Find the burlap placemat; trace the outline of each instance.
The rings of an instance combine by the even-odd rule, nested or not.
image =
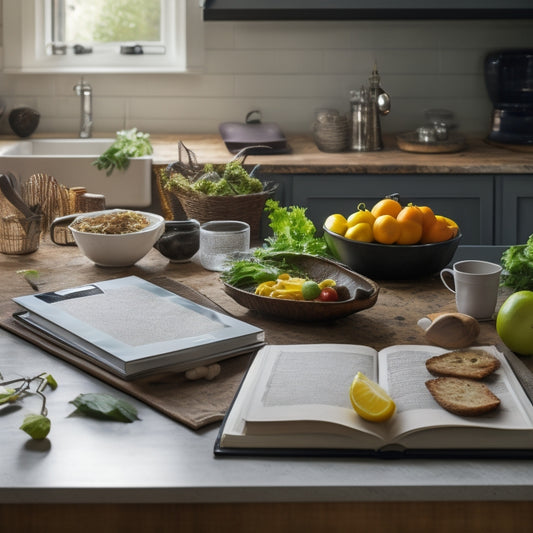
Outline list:
[[[202,380],[192,381],[186,380],[183,373],[165,373],[130,382],[124,380],[76,355],[74,351],[66,349],[34,334],[15,321],[12,317],[13,312],[21,310],[13,301],[0,303],[0,326],[50,353],[72,364],[91,375],[134,397],[170,417],[193,429],[198,429],[208,424],[222,420],[235,395],[249,361],[251,355],[243,355],[228,359],[220,362],[221,372],[213,381]],[[225,312],[222,308],[200,293],[180,283],[165,277],[150,278],[151,282],[206,307]]]

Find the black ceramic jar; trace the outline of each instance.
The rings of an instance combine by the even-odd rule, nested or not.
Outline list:
[[[172,262],[181,263],[190,261],[191,259],[199,249],[200,241],[200,223],[196,219],[165,221],[165,231],[154,246],[160,253]]]

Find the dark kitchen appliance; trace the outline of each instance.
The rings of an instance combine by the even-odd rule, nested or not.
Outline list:
[[[485,59],[485,81],[489,95],[494,107],[492,117],[491,131],[488,136],[489,140],[499,143],[521,145],[533,145],[533,49],[510,49],[489,53]]]

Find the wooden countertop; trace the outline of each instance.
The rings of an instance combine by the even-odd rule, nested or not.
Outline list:
[[[264,156],[249,156],[246,162],[250,164],[261,164],[261,171],[279,174],[306,173],[338,174],[424,174],[431,173],[454,174],[526,174],[533,173],[533,150],[528,152],[520,152],[491,145],[479,137],[468,138],[467,149],[461,152],[445,154],[421,154],[402,151],[398,148],[394,137],[384,137],[385,149],[377,152],[354,152],[332,153],[321,152],[314,143],[311,135],[294,135],[287,138],[293,152],[287,154]],[[197,157],[199,163],[224,163],[233,157],[218,135],[199,135],[152,135],[152,141],[154,148],[154,164],[166,164],[170,161],[178,160],[178,141],[181,140]]]
[[[53,245],[47,237],[36,252],[28,255],[1,255],[0,270],[0,294],[3,301],[32,292],[30,287],[16,271],[26,269],[38,270],[41,277],[40,291],[51,291],[122,276],[135,275],[147,279],[158,276],[164,276],[198,290],[232,315],[264,329],[269,344],[319,343],[330,339],[334,331],[335,341],[369,345],[378,350],[392,344],[425,344],[424,334],[417,324],[418,319],[429,313],[456,311],[454,295],[445,288],[437,274],[426,278],[403,281],[377,281],[380,287],[378,299],[374,307],[333,322],[308,323],[274,319],[260,315],[241,306],[225,293],[217,272],[208,271],[202,268],[196,258],[190,263],[172,264],[154,249],[133,266],[124,268],[107,268],[97,267],[81,253],[77,247]],[[481,332],[477,342],[488,344],[501,344],[493,321],[480,322]],[[510,292],[506,289],[500,289],[499,306]],[[530,364],[529,358],[523,358]]]
[[[354,152],[332,153],[321,152],[314,143],[310,134],[288,135],[288,142],[292,150],[289,154],[262,156],[250,156],[246,162],[250,164],[261,164],[261,171],[266,173],[287,174],[315,173],[328,174],[527,174],[533,174],[533,148],[528,148],[504,147],[488,144],[481,135],[472,135],[467,137],[467,148],[461,152],[445,154],[421,154],[402,151],[397,147],[395,136],[384,136],[384,150],[376,152]],[[154,165],[162,166],[179,159],[178,144],[180,140],[195,154],[199,163],[226,163],[233,157],[218,134],[154,134],[150,136],[154,148],[153,161]],[[34,138],[73,138],[74,134],[38,133]],[[0,147],[22,140],[13,136],[2,135],[0,139]],[[94,137],[114,137],[115,133],[96,133]]]

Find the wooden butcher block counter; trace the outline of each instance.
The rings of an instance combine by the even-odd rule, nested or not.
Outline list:
[[[488,144],[483,134],[467,134],[465,149],[454,153],[415,153],[399,150],[395,134],[384,135],[384,149],[376,152],[357,152],[347,151],[339,153],[322,152],[316,146],[310,134],[302,133],[287,135],[287,141],[290,148],[290,153],[248,157],[248,163],[261,164],[261,171],[265,173],[280,174],[318,173],[323,174],[341,173],[346,174],[426,174],[430,173],[459,174],[533,174],[533,148]],[[162,166],[179,159],[178,145],[180,140],[189,149],[193,151],[199,163],[225,163],[235,155],[228,151],[219,133],[161,133],[148,132],[154,149],[153,165]],[[50,138],[76,138],[74,133],[43,133],[34,134],[31,138],[41,139]],[[12,135],[0,135],[0,147],[11,145],[22,139]],[[94,137],[115,138],[115,132],[94,132]]]
[[[247,162],[261,165],[261,173],[284,174],[316,173],[325,174],[427,174],[431,173],[456,174],[524,174],[533,173],[533,151],[526,148],[522,151],[515,147],[505,147],[488,144],[480,134],[467,137],[466,149],[455,153],[428,154],[407,152],[399,149],[394,136],[384,136],[384,150],[373,152],[355,152],[327,153],[319,150],[310,135],[288,135],[288,143],[291,149],[291,153],[256,156],[250,156]],[[199,163],[226,163],[233,155],[227,149],[220,136],[215,134],[198,134],[174,135],[151,135],[154,152],[154,165],[164,165],[179,159],[178,142],[182,141],[185,146],[194,152]]]

